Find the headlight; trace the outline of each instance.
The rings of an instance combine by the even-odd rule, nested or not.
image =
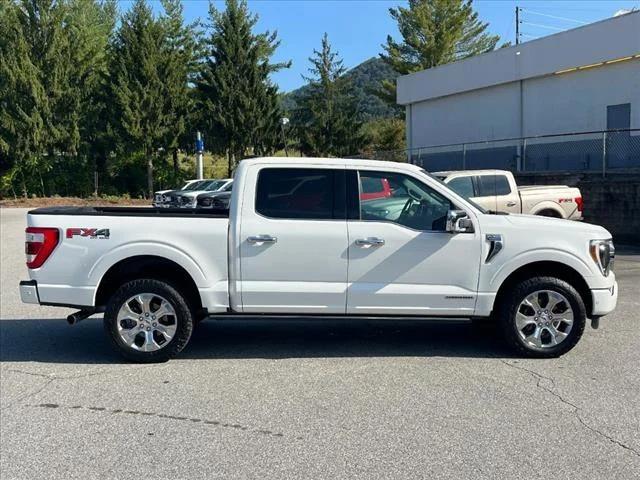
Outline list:
[[[601,272],[604,276],[608,276],[613,267],[615,258],[615,248],[611,239],[605,240],[591,240],[589,249],[591,257],[598,266]]]

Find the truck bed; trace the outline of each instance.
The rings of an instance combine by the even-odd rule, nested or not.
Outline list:
[[[60,206],[58,207],[44,207],[35,209],[28,212],[31,215],[54,215],[77,216],[123,216],[146,217],[162,216],[167,217],[191,217],[195,216],[213,218],[229,218],[229,209],[206,210],[196,209],[170,208],[142,207],[122,207],[100,206],[95,207],[81,206]]]
[[[229,212],[223,211],[136,207],[46,207],[30,211],[27,216],[27,227],[44,228],[57,228],[59,232],[58,242],[45,267],[30,270],[31,280],[37,281],[40,302],[52,304],[71,304],[81,306],[94,306],[98,285],[109,270],[120,262],[138,258],[158,257],[181,267],[193,280],[200,293],[204,307],[213,312],[227,309],[228,303],[228,238]]]

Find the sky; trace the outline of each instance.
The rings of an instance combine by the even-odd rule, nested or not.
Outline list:
[[[346,67],[350,68],[380,53],[388,34],[398,39],[398,31],[395,23],[389,14],[389,7],[405,6],[408,2],[395,0],[248,0],[250,11],[259,15],[257,31],[277,30],[281,45],[274,57],[274,62],[292,60],[292,67],[273,74],[273,79],[279,86],[281,91],[288,92],[306,83],[301,75],[306,74],[309,67],[308,59],[314,50],[319,48],[322,36],[326,32],[333,47],[340,54]],[[500,35],[502,41],[515,43],[515,6],[522,7],[521,20],[522,42],[613,16],[616,11],[623,9],[640,9],[640,0],[475,0],[474,6],[483,22],[488,22],[491,33]],[[208,0],[183,0],[186,21],[191,21],[199,17],[205,20],[208,9]],[[121,10],[129,8],[133,1],[120,1]],[[219,8],[224,8],[224,1],[216,0],[215,5]],[[155,10],[161,8],[157,0],[151,0]]]

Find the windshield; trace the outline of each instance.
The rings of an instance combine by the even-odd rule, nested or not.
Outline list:
[[[215,191],[222,187],[226,181],[222,180],[214,180],[216,181],[212,181],[209,185],[208,184],[204,190],[209,191]]]
[[[206,181],[197,181],[190,184],[185,188],[182,190],[187,191],[193,191],[198,190],[200,186],[206,183]]]
[[[447,188],[460,196],[473,206],[478,209],[481,213],[486,214],[490,212],[484,208],[473,201],[466,195],[456,191],[452,190],[450,186],[443,181],[445,177],[438,177],[429,173],[423,169],[421,171],[428,176]]]

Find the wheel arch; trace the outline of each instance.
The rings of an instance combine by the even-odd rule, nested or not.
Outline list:
[[[562,208],[556,203],[552,201],[542,201],[533,207],[530,212],[533,215],[541,215],[545,212],[553,212],[557,218],[565,218],[566,215]],[[544,216],[550,216],[549,214]]]
[[[194,310],[202,309],[202,300],[195,281],[186,269],[174,261],[161,256],[151,255],[136,255],[120,260],[109,268],[102,277],[96,290],[94,301],[96,307],[103,307],[122,284],[132,280],[146,278],[164,281],[183,294]]]
[[[561,262],[555,261],[536,261],[520,266],[512,272],[502,281],[495,297],[493,311],[499,306],[512,286],[526,279],[534,277],[547,276],[558,278],[565,281],[574,287],[582,298],[588,316],[592,313],[593,302],[591,291],[584,277],[575,269],[571,266]]]

